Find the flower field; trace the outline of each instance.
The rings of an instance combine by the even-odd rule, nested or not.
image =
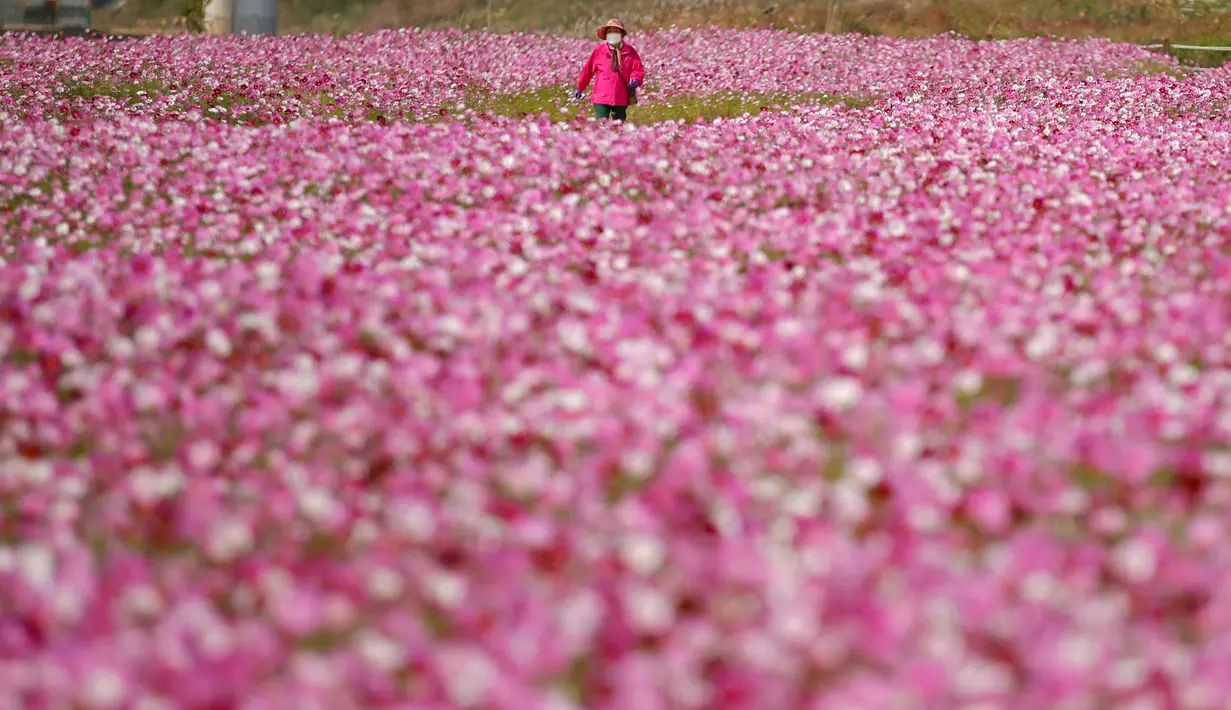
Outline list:
[[[1231,67],[1192,73],[1138,48],[1101,42],[923,40],[677,30],[632,36],[647,65],[649,86],[630,118],[716,97],[775,95],[777,104],[729,118],[596,125],[563,96],[591,43],[560,38],[409,31],[336,38],[161,37],[123,43],[0,35],[0,708],[149,710],[438,708],[656,710],[699,708],[855,710],[1222,709],[1231,681]]]

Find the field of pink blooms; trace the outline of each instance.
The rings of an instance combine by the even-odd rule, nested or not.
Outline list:
[[[583,39],[411,31],[339,38],[164,37],[121,43],[0,35],[0,707],[36,710],[360,710],[369,708],[875,710],[1218,710],[1231,689],[1231,67],[1191,73],[1137,48],[1101,42],[923,40],[677,30],[632,36],[650,71],[644,105],[719,92],[807,92],[858,97],[867,105],[799,108],[723,121],[620,126],[483,116],[465,102],[477,89],[497,96],[570,82],[592,43]]]

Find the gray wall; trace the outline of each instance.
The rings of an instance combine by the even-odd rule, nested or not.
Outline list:
[[[250,34],[276,34],[277,8],[277,0],[234,0],[233,32],[237,34],[243,32]]]
[[[56,23],[60,27],[83,28],[88,24],[90,1],[86,0],[59,0],[58,19]],[[0,0],[0,26],[25,25],[25,3],[21,0]],[[35,7],[44,2],[44,0],[29,0],[30,4]]]
[[[23,13],[22,0],[0,0],[0,25],[4,26],[21,24],[22,15]]]

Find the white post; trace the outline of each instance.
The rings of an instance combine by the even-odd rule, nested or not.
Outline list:
[[[826,22],[824,32],[827,34],[833,34],[838,27],[838,18],[841,11],[841,0],[829,0]]]
[[[234,0],[207,0],[204,10],[204,22],[207,33],[218,35],[226,35],[232,32],[234,9]]]

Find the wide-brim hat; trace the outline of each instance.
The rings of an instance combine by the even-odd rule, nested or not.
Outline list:
[[[614,29],[618,30],[627,36],[627,31],[622,22],[617,19],[611,19],[597,30],[597,37],[604,41],[609,30]]]

